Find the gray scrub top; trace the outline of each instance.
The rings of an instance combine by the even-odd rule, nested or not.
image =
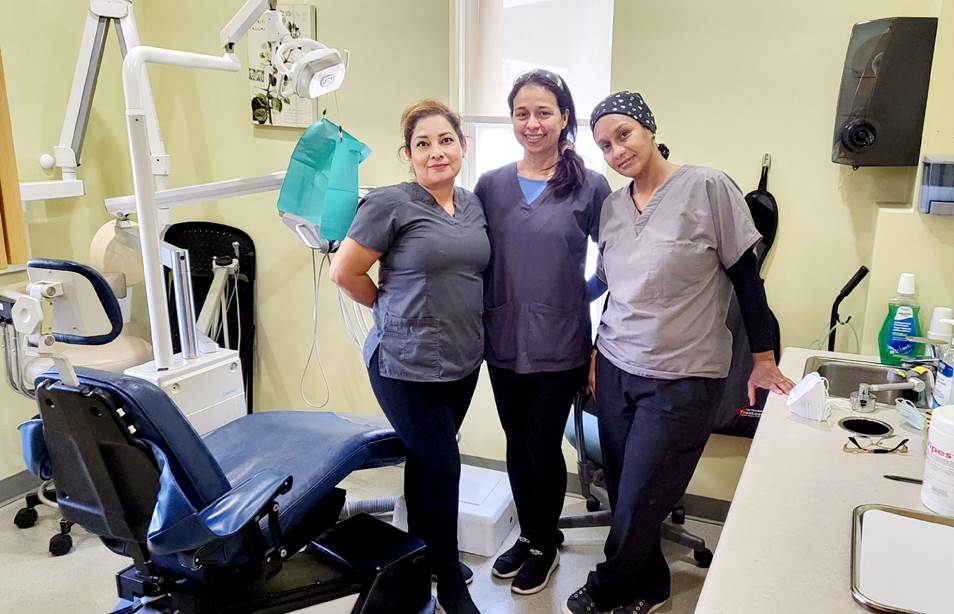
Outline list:
[[[598,275],[609,285],[609,302],[598,329],[597,349],[615,366],[632,374],[663,379],[692,377],[725,378],[730,367],[732,337],[725,323],[732,287],[725,271],[761,239],[738,187],[722,171],[698,166],[681,166],[660,186],[641,214],[631,198],[631,184],[612,193],[604,203],[600,222]]]
[[[463,378],[478,368],[482,360],[484,345],[482,319],[483,273],[491,256],[483,209],[474,194],[459,187],[455,188],[455,216],[449,216],[427,191],[416,183],[409,182],[373,190],[360,203],[347,236],[360,244],[380,253],[377,300],[373,307],[374,325],[365,342],[363,355],[367,366],[377,349],[381,376],[411,381],[453,381]]]
[[[491,246],[491,260],[487,270],[484,294],[486,346],[485,358],[489,364],[523,373],[569,370],[588,362],[591,350],[591,320],[586,294],[585,267],[588,237],[598,238],[601,205],[610,191],[606,178],[587,169],[583,185],[569,196],[558,199],[550,186],[529,207],[518,181],[517,164],[513,163],[482,175],[474,190],[484,206]]]

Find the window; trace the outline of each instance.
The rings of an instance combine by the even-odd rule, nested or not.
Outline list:
[[[592,140],[588,123],[589,113],[610,90],[613,13],[613,0],[458,0],[459,92],[460,109],[470,147],[460,179],[463,186],[471,190],[481,174],[521,158],[522,150],[513,136],[506,99],[515,77],[528,69],[543,68],[561,75],[566,81],[574,98],[578,122],[576,149],[589,168],[603,173],[605,169],[602,153]],[[591,276],[595,270],[596,250],[592,243],[588,253],[586,275]],[[602,302],[594,301],[592,308],[594,329],[599,320]]]
[[[521,151],[512,134],[506,98],[516,75],[532,68],[545,68],[563,76],[572,91],[578,117],[577,150],[589,167],[602,172],[604,167],[601,153],[591,138],[588,123],[589,112],[609,92],[612,39],[613,0],[458,0],[459,20],[459,100],[473,154],[462,174],[463,187],[472,188],[480,174],[520,158]]]

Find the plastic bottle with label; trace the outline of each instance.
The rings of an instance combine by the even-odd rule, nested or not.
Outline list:
[[[903,359],[918,357],[924,352],[922,345],[907,338],[921,336],[921,328],[919,320],[920,307],[916,297],[916,282],[914,273],[902,273],[899,279],[897,294],[888,304],[888,312],[878,338],[880,359],[883,364],[899,366]]]
[[[954,517],[954,407],[950,405],[934,409],[928,436],[921,497],[922,503],[936,513]]]
[[[932,406],[936,407],[954,404],[954,345],[950,345],[943,353],[938,367],[933,395],[933,401]],[[945,320],[940,323],[954,325],[954,320]]]

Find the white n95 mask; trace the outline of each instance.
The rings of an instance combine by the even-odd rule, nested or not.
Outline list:
[[[827,420],[830,414],[830,409],[828,403],[828,380],[822,377],[816,372],[810,372],[802,379],[788,395],[787,405],[791,413],[807,419],[819,421]]]

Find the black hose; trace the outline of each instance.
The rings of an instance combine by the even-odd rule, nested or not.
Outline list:
[[[828,351],[834,351],[835,345],[835,336],[836,327],[840,320],[838,310],[841,303],[860,283],[869,273],[869,269],[862,265],[842,289],[836,298],[832,306],[829,324],[829,336]]]

